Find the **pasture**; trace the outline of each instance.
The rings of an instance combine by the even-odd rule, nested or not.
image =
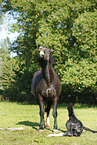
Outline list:
[[[90,132],[84,131],[80,137],[55,137],[47,138],[47,135],[52,133],[53,127],[53,121],[52,110],[51,108],[50,115],[50,125],[51,125],[50,129],[44,129],[44,132],[40,133],[39,130],[38,132],[40,119],[39,114],[39,107],[37,104],[33,105],[17,103],[5,102],[0,102],[0,128],[4,128],[6,130],[0,130],[0,145],[16,145],[14,144],[21,145],[37,145],[35,144],[44,145],[93,145],[91,144],[96,145],[97,143],[97,133],[94,134]],[[74,110],[75,108],[75,114],[83,123],[83,124],[91,129],[97,130],[97,106],[89,106],[85,105],[75,104]],[[58,122],[58,126],[59,132],[63,131],[67,131],[66,130],[65,124],[68,119],[68,114],[66,106],[66,104],[59,104],[58,107],[58,119],[57,117]],[[6,128],[16,128],[18,127],[23,127],[24,129],[25,130],[11,131],[7,130]]]

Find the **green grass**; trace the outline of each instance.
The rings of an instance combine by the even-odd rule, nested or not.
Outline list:
[[[5,131],[0,130],[0,145],[37,145],[35,144],[44,145],[97,145],[97,133],[94,134],[90,132],[84,131],[80,137],[55,137],[47,138],[47,135],[52,133],[53,127],[53,119],[52,112],[53,110],[51,108],[50,116],[50,120],[51,128],[49,129],[44,129],[44,132],[41,133],[38,131],[39,127],[39,109],[38,105],[28,105],[16,103],[4,102],[0,102],[0,128],[6,128],[10,127],[12,128],[23,127],[24,129],[25,130],[17,131],[13,131],[3,130]],[[82,121],[84,125],[92,129],[97,130],[97,106],[93,107],[85,105],[76,104],[75,107],[75,113],[78,118]],[[66,105],[62,104],[63,105],[58,105],[58,127],[60,131],[58,132],[65,131],[66,131],[66,129],[65,124],[68,118],[68,113],[66,107]],[[46,119],[46,114],[45,117]]]

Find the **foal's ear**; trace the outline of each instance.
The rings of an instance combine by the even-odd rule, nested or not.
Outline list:
[[[50,53],[52,53],[56,50],[50,50]]]

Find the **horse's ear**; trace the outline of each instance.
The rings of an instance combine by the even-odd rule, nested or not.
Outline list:
[[[56,50],[50,50],[50,53],[52,53]]]

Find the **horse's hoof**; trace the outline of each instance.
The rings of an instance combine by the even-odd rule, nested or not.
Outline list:
[[[39,129],[39,132],[44,132],[44,129]]]
[[[58,133],[60,131],[58,129],[54,129],[53,131],[54,133]]]
[[[46,128],[50,128],[50,125],[48,124],[46,124]]]

